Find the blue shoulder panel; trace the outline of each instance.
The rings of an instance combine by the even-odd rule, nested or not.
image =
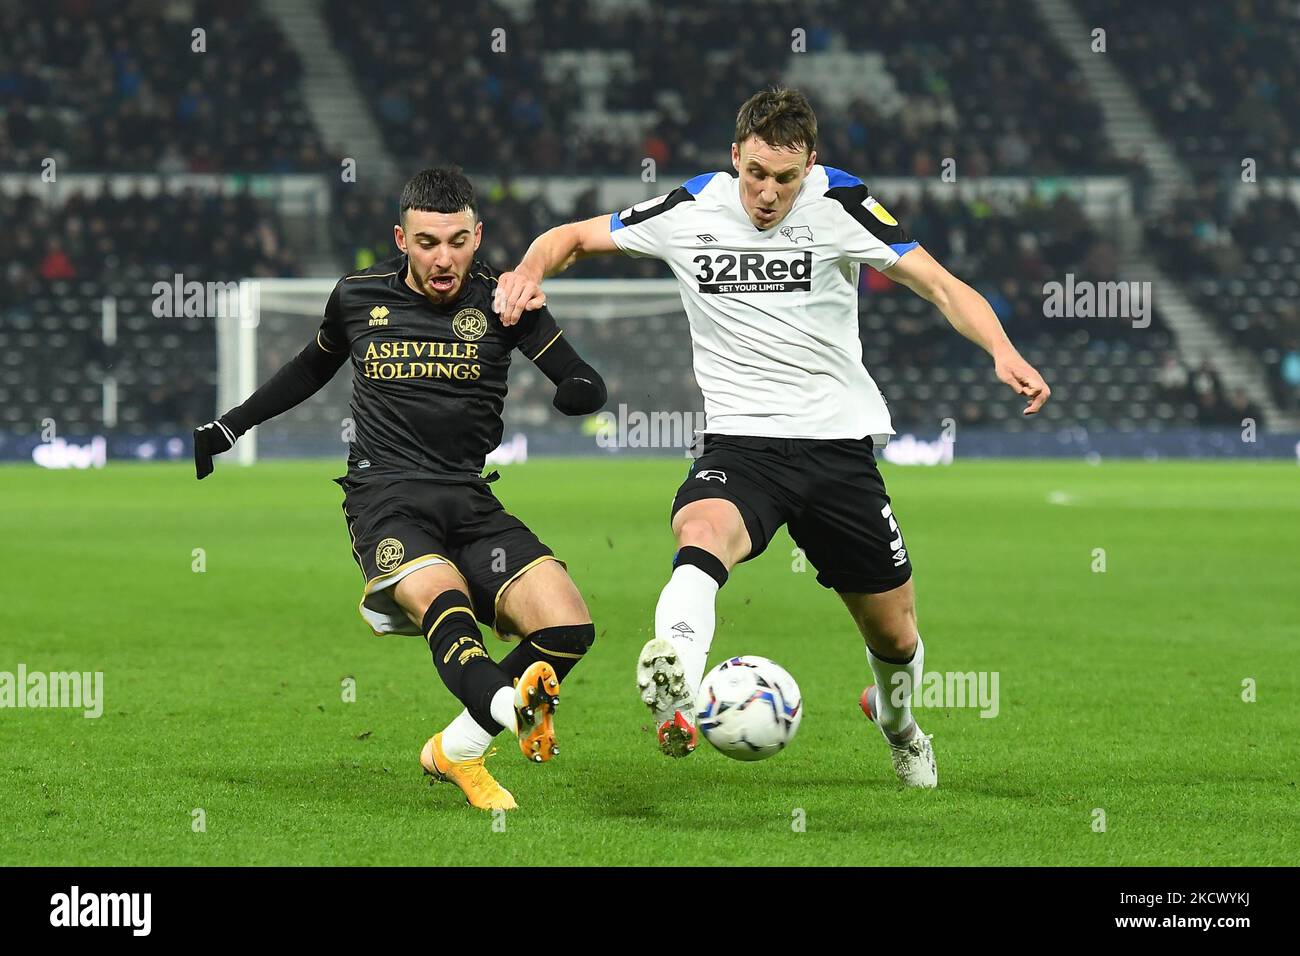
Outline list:
[[[830,188],[859,186],[863,184],[860,179],[840,169],[833,167],[825,166],[823,167],[828,179],[828,184]]]
[[[698,175],[686,181],[682,186],[692,195],[698,195],[718,172],[710,172]]]

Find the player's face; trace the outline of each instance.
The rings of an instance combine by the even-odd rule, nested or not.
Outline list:
[[[770,229],[781,221],[789,211],[805,177],[815,163],[816,153],[802,148],[780,147],[771,146],[756,136],[751,136],[742,143],[732,145],[732,164],[739,174],[740,194],[743,208],[753,224],[760,230]]]
[[[408,256],[410,267],[407,280],[409,286],[424,295],[435,304],[444,304],[455,300],[460,294],[482,237],[482,224],[469,208],[457,213],[442,213],[409,209],[403,215],[404,225],[395,225],[395,238],[398,248]]]

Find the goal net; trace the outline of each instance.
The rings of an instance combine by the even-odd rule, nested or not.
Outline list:
[[[604,377],[610,393],[605,415],[586,419],[564,417],[551,406],[555,387],[518,351],[511,364],[502,446],[493,460],[506,461],[528,454],[599,454],[610,450],[609,430],[617,421],[651,421],[665,428],[617,449],[626,453],[685,453],[676,435],[685,428],[688,445],[692,428],[702,420],[702,403],[692,370],[690,335],[675,279],[605,280],[549,280],[545,286],[548,307],[575,348]],[[241,282],[238,314],[218,319],[217,414],[239,403],[314,338],[335,280],[274,278]],[[353,369],[347,364],[326,387],[298,407],[252,430],[236,444],[237,460],[250,465],[260,458],[345,457],[352,430],[350,402]]]

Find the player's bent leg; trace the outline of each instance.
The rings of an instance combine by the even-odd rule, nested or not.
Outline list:
[[[749,533],[738,506],[730,500],[723,498],[704,498],[687,503],[673,515],[672,529],[679,547],[693,546],[702,548],[721,560],[728,571],[749,555],[752,547]]]
[[[471,805],[483,809],[513,809],[516,805],[513,796],[496,782],[484,767],[485,753],[492,737],[505,726],[515,727],[514,694],[511,682],[485,650],[462,577],[449,565],[435,565],[415,571],[397,584],[395,601],[413,621],[418,621],[428,643],[435,666],[447,687],[467,708],[446,730],[427,741],[421,755],[421,764],[434,778],[457,783]]]
[[[890,748],[892,761],[898,778],[907,786],[925,788],[937,787],[937,768],[930,737],[921,731],[911,713],[911,696],[923,677],[924,647],[917,629],[913,582],[909,579],[902,585],[881,593],[839,593],[867,644],[867,657],[877,682],[865,689],[860,700],[862,710],[880,730]]]
[[[726,581],[730,570],[751,552],[750,536],[737,505],[726,498],[703,498],[684,505],[673,515],[672,528],[678,543],[671,577],[660,594],[655,613],[655,636],[643,647],[637,662],[637,680],[642,700],[651,709],[661,750],[669,756],[681,757],[693,752],[699,739],[695,725],[695,696],[704,673],[716,623],[715,606],[717,593]]]
[[[869,648],[878,655],[895,659],[911,657],[919,642],[913,580],[909,579],[900,586],[881,593],[859,593],[837,592],[848,610]]]
[[[563,565],[553,560],[534,565],[507,586],[497,603],[497,630],[522,635],[518,644],[501,663],[503,671],[517,679],[515,703],[520,747],[526,757],[540,763],[560,753],[554,727],[554,713],[559,701],[559,686],[595,642],[595,629],[584,601]]]

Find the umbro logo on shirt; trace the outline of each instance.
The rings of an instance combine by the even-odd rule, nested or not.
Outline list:
[[[700,241],[708,243],[713,243],[717,241],[713,235],[707,234],[697,234],[697,237]]]

